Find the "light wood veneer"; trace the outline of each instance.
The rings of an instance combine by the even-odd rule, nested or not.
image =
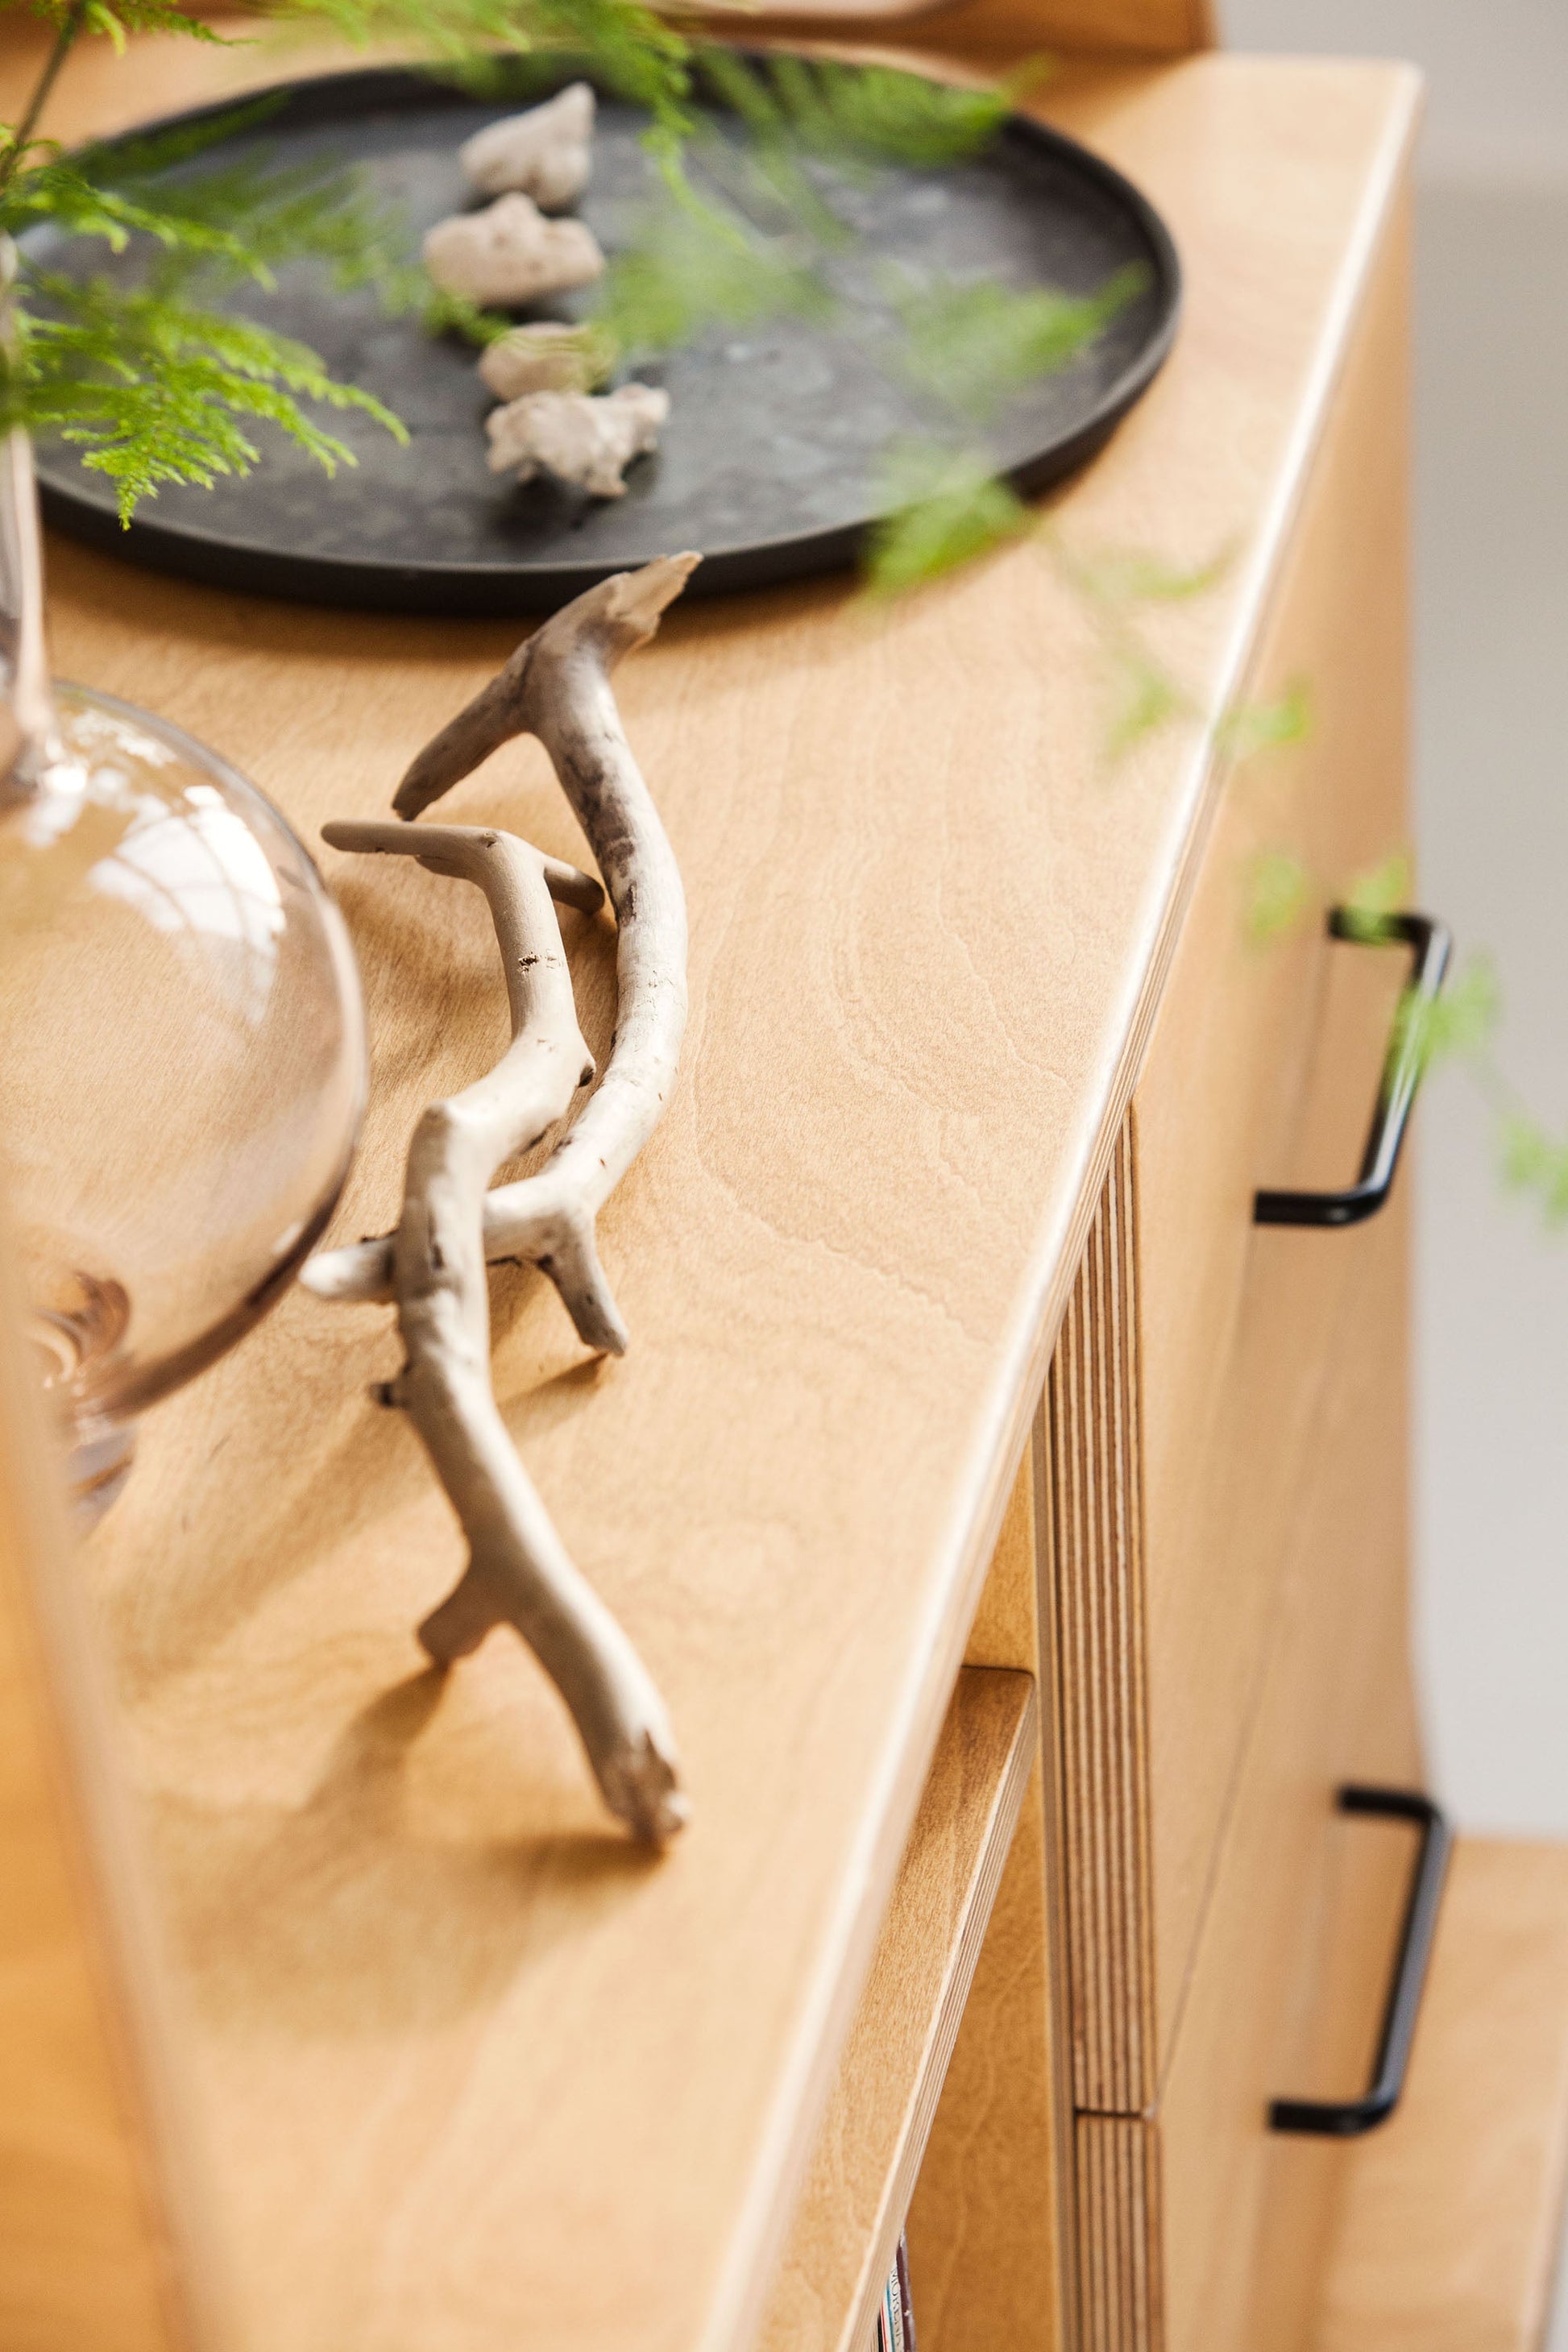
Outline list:
[[[1542,2341],[1557,2262],[1568,2159],[1568,1853],[1561,1847],[1461,1839],[1455,1851],[1404,2105],[1385,2128],[1351,2152],[1313,2352],[1532,2352]]]
[[[895,1887],[860,2009],[847,2041],[759,2341],[763,2352],[866,2352],[949,2063],[1039,1742],[1035,1679],[1006,1668],[963,1668]]]
[[[1407,844],[1404,692],[1407,652],[1398,550],[1405,544],[1405,247],[1397,233],[1384,248],[1252,677],[1259,707],[1310,680],[1311,730],[1305,742],[1245,762],[1229,773],[1144,1070],[1053,1360],[1049,1394],[1055,1470],[1054,1562],[1064,1651],[1062,1732],[1075,2095],[1081,2108],[1137,2114],[1155,2100],[1170,2064],[1218,1850],[1243,1782],[1237,1761],[1258,1708],[1282,1573],[1331,1388],[1353,1377],[1354,1302],[1366,1244],[1360,1232],[1294,1234],[1252,1224],[1252,1193],[1267,1182],[1342,1183],[1357,1164],[1405,967],[1402,954],[1337,945],[1324,935],[1327,905]],[[1288,935],[1260,940],[1249,923],[1255,874],[1266,857],[1294,861],[1308,903]],[[1405,1437],[1395,1418],[1374,1483],[1403,1491]]]
[[[1399,68],[1203,60],[1064,73],[1047,110],[1133,174],[1171,218],[1188,270],[1188,310],[1171,368],[1101,460],[1055,502],[1068,543],[1149,547],[1177,566],[1236,551],[1216,588],[1150,621],[1196,713],[1107,767],[1105,685],[1085,607],[1037,546],[1021,546],[879,616],[836,581],[684,611],[623,676],[627,728],[666,814],[693,905],[692,1021],[678,1100],[601,1234],[634,1341],[624,1365],[588,1364],[536,1280],[499,1280],[496,1386],[548,1506],[668,1692],[690,1772],[694,1825],[660,1864],[608,1833],[556,1700],[517,1645],[499,1639],[446,1682],[420,1666],[409,1630],[452,1574],[458,1538],[406,1433],[366,1398],[396,1353],[384,1312],[329,1310],[296,1295],[216,1372],[149,1420],[137,1474],[84,1560],[176,1964],[209,2191],[237,2282],[220,2339],[256,2352],[480,2352],[521,2331],[533,2352],[729,2352],[747,2341],[806,2169],[929,1769],[1058,1328],[1143,1055],[1219,794],[1215,728],[1249,673],[1409,141],[1415,85]],[[510,628],[315,613],[195,590],[59,544],[51,551],[57,667],[163,711],[246,767],[310,836],[327,816],[378,814],[410,752],[510,649]],[[332,868],[364,966],[375,1055],[375,1103],[340,1231],[386,1222],[415,1108],[483,1066],[503,1017],[480,911],[429,877]],[[90,58],[62,84],[53,129],[68,137],[210,94],[232,62],[153,41],[110,71]],[[453,799],[455,819],[497,818],[566,856],[579,845],[540,759],[504,752]],[[577,922],[569,941],[596,1045],[611,1017],[608,929]],[[1042,1778],[1031,1833],[1046,1853],[1052,1800]],[[1020,1938],[1041,1983],[1039,1910]]]
[[[216,2310],[214,2259],[181,2109],[183,2069],[157,1945],[128,1829],[108,1709],[83,1618],[63,1508],[13,1283],[7,1240],[0,1255],[0,2341],[9,2352],[58,2352],[90,2343],[96,2352],[185,2352],[191,2328]]]

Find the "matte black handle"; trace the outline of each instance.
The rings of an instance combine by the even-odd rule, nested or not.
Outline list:
[[[1324,1192],[1259,1190],[1254,1197],[1254,1223],[1333,1228],[1356,1223],[1374,1213],[1388,1198],[1422,1071],[1420,1022],[1405,1016],[1406,998],[1426,1006],[1437,996],[1451,951],[1451,933],[1441,920],[1411,911],[1370,919],[1342,907],[1331,909],[1327,927],[1331,937],[1367,944],[1404,944],[1413,950],[1412,975],[1388,1048],[1369,1135],[1356,1182],[1343,1190]]]
[[[1421,1826],[1422,1835],[1413,1875],[1371,2085],[1363,2096],[1345,2102],[1276,2099],[1269,2105],[1268,2124],[1273,2130],[1338,2137],[1356,2137],[1383,2123],[1394,2112],[1403,2089],[1433,1941],[1452,1839],[1448,1822],[1436,1806],[1422,1793],[1354,1785],[1339,1789],[1336,1804],[1342,1812],[1408,1820]]]

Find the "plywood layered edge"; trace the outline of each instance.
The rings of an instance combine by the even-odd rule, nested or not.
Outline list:
[[[1053,1358],[1046,1395],[1051,1466],[1048,1542],[1060,1663],[1058,1723],[1074,2104],[1079,2109],[1137,2115],[1154,2096],[1153,1970],[1145,1669],[1146,1653],[1139,1443],[1134,1157],[1131,1113],[1121,1131]]]
[[[863,2352],[912,2191],[1036,1756],[1039,1719],[1036,1681],[1022,1671],[967,1665],[960,1675],[890,1902],[866,1990],[848,2039],[759,2339],[762,2352]]]
[[[1079,2352],[1160,2352],[1163,2340],[1162,2260],[1161,2164],[1157,2122],[1141,2117],[1079,2114],[1075,2122],[1075,2231],[1078,2268]]]

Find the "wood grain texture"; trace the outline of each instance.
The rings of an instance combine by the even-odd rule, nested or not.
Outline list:
[[[1268,2134],[1266,2104],[1279,2090],[1317,2096],[1350,2094],[1367,2079],[1411,1857],[1407,1835],[1334,1815],[1331,1792],[1345,1779],[1419,1785],[1405,1575],[1408,1192],[1403,1190],[1376,1221],[1348,1233],[1345,1280],[1331,1286],[1336,1318],[1321,1342],[1331,1370],[1310,1429],[1306,1473],[1294,1483],[1262,1684],[1235,1768],[1236,1795],[1218,1852],[1167,2075],[1149,2116],[1101,2132],[1079,2116],[1079,2255],[1085,2343],[1169,2352],[1242,2352],[1262,2342],[1285,2352],[1306,2342],[1349,2159],[1343,2147]],[[1276,1236],[1307,1265],[1317,1234]]]
[[[1408,249],[1403,219],[1384,249],[1247,694],[1268,708],[1296,687],[1308,697],[1309,732],[1300,744],[1245,761],[1229,780],[1137,1095],[1142,1475],[1149,1652],[1147,1769],[1160,1799],[1152,1849],[1156,2077],[1167,2073],[1218,1844],[1241,1784],[1237,1759],[1257,1706],[1279,1582],[1327,1391],[1347,1377],[1342,1331],[1362,1262],[1357,1236],[1255,1227],[1251,1197],[1259,1184],[1342,1185],[1357,1169],[1406,961],[1404,953],[1337,945],[1325,936],[1326,906],[1407,845]],[[1300,875],[1306,903],[1287,933],[1259,940],[1250,918],[1260,866],[1282,858]],[[1380,1479],[1402,1488],[1406,1435],[1394,1426]]]
[[[1331,1337],[1332,1372],[1311,1429],[1309,1469],[1293,1492],[1289,1544],[1260,1699],[1237,1768],[1237,1795],[1218,1856],[1175,2045],[1157,2111],[1163,2185],[1165,2352],[1300,2352],[1306,2343],[1350,2154],[1347,2146],[1271,2133],[1265,2119],[1271,2096],[1354,2096],[1369,2080],[1414,1853],[1409,1829],[1337,1814],[1333,1791],[1347,1780],[1419,1788],[1422,1772],[1410,1676],[1406,1575],[1408,1192],[1403,1190],[1378,1218],[1342,1234],[1283,1234],[1288,1248],[1331,1237],[1349,1244],[1350,1269]]]
[[[67,1534],[53,1439],[44,1427],[8,1262],[0,1265],[0,2343],[19,2352],[209,2352],[226,2340],[216,2326],[210,2253],[196,2210],[195,2159],[174,2106],[179,2063],[168,2028],[130,1826],[120,1800],[98,1675],[76,1588],[78,1565]]]
[[[763,2352],[864,2352],[910,2198],[1035,1762],[1039,1729],[1035,1678],[1006,1669],[965,1667],[960,1675],[866,1989],[842,2061],[760,2337]]]
[[[1410,132],[1414,82],[1399,69],[1212,60],[1062,82],[1054,110],[1147,186],[1183,244],[1190,295],[1179,351],[1146,404],[1055,510],[1073,543],[1152,546],[1176,565],[1238,551],[1215,590],[1151,621],[1200,717],[1146,739],[1109,772],[1101,649],[1079,600],[1032,542],[876,616],[832,581],[683,612],[619,681],[629,733],[675,840],[693,911],[690,1028],[677,1100],[605,1220],[602,1248],[634,1338],[624,1364],[588,1362],[536,1279],[497,1282],[496,1387],[549,1508],[670,1700],[696,1809],[680,1850],[653,1867],[605,1833],[563,1714],[524,1655],[500,1637],[447,1681],[419,1669],[410,1629],[453,1573],[458,1538],[411,1442],[365,1395],[396,1363],[385,1314],[289,1300],[221,1368],[149,1421],[137,1474],[87,1562],[154,1843],[245,2325],[298,2352],[476,2352],[525,2326],[531,2352],[724,2352],[746,2340],[814,2142],[964,1648],[1060,1315],[1157,1005],[1209,818],[1215,727],[1246,671]],[[510,650],[503,627],[323,614],[195,590],[58,543],[51,551],[57,666],[189,726],[251,772],[310,837],[326,816],[379,815],[408,756]],[[412,1116],[492,1057],[501,1016],[475,909],[333,866],[367,980],[375,1101],[339,1233],[385,1225]],[[68,137],[205,94],[230,64],[157,44],[63,81],[52,131]],[[539,759],[519,746],[455,795],[453,821],[500,820],[566,856],[582,849]],[[608,1034],[611,938],[581,921],[569,940],[592,1045]]]
[[[1163,2157],[1157,2123],[1142,2118],[1081,2114],[1075,2122],[1075,2221],[1077,2244],[1078,2326],[1075,2352],[1160,2352],[1164,2341],[1163,2260],[1164,2244],[1162,2209]]]
[[[1266,2133],[1266,2101],[1279,2084],[1353,2087],[1364,2077],[1408,1859],[1402,1843],[1333,1820],[1331,1792],[1341,1779],[1419,1780],[1405,1604],[1406,1180],[1377,1221],[1341,1234],[1254,1229],[1250,1194],[1260,1181],[1341,1182],[1355,1165],[1392,1014],[1397,962],[1336,951],[1322,938],[1322,902],[1405,840],[1404,635],[1405,256],[1399,233],[1387,242],[1258,652],[1253,695],[1264,703],[1296,675],[1311,680],[1313,732],[1294,753],[1228,777],[1130,1121],[1126,1173],[1117,1154],[1051,1368],[1050,1387],[1066,1895],[1078,2105],[1128,2117],[1126,2129],[1079,2121],[1078,2282],[1084,2343],[1160,2352],[1231,2352],[1303,2344],[1343,2174],[1343,2152]],[[1248,878],[1263,853],[1291,856],[1310,878],[1310,910],[1295,936],[1265,948],[1247,933]]]
[[[965,1649],[965,1662],[973,1665],[1018,1667],[1042,1678],[1041,1624],[1038,1599],[1037,1513],[1032,1447],[1026,1450],[1016,1475],[996,1546]]]
[[[1041,1775],[1032,1772],[908,2214],[911,2289],[921,2345],[929,2352],[961,2352],[972,2346],[1006,2345],[1010,2352],[1058,2352],[1065,2344],[1070,2257],[1062,2227],[1062,2208],[1070,2189],[1070,2108],[1054,2042],[1055,2021],[1049,1945]]]
[[[1404,2101],[1390,2123],[1347,2152],[1345,2191],[1312,2352],[1534,2352],[1546,2329],[1568,2167],[1568,1850],[1462,1838],[1453,1856]]]
[[[1057,2352],[1070,2340],[1071,2088],[1065,2058],[1065,1992],[1059,1963],[1054,1725],[1041,1723],[1039,1748],[910,2207],[908,2224],[912,2290],[923,2352],[963,2352],[976,2345],[1007,2345],[1013,2352]],[[1044,1465],[1038,1420],[1014,1491],[968,1650],[970,1659],[1028,1664],[1047,1693],[1057,1688],[1050,1612],[1039,1606],[1039,1534],[1037,1504]]]
[[[819,36],[829,23],[843,37],[884,37],[896,21],[899,38],[930,42],[960,53],[979,50],[1039,55],[1040,51],[1170,57],[1212,47],[1217,34],[1211,0],[786,0],[786,5],[764,12],[763,22],[769,37],[787,26]],[[718,16],[739,12],[731,0],[706,0],[707,12]]]
[[[1405,843],[1405,600],[1397,551],[1405,545],[1406,255],[1402,233],[1387,242],[1259,651],[1247,698],[1262,709],[1310,680],[1311,729],[1304,743],[1242,764],[1227,780],[1123,1143],[1119,1147],[1054,1356],[1048,1389],[1055,1497],[1050,1526],[1062,1679],[1060,1729],[1075,2095],[1080,2108],[1136,2114],[1152,2105],[1168,2071],[1218,1849],[1241,1784],[1237,1761],[1258,1706],[1282,1570],[1328,1386],[1341,1375],[1345,1300],[1355,1296],[1361,1247],[1354,1237],[1283,1235],[1251,1224],[1251,1194],[1262,1181],[1342,1182],[1357,1163],[1404,959],[1331,944],[1323,934],[1325,903]],[[1308,899],[1289,935],[1262,941],[1249,923],[1249,897],[1262,859],[1289,861]],[[1394,1427],[1379,1478],[1399,1484],[1405,1438]]]
[[[1167,2074],[1145,2116],[1102,2133],[1079,2116],[1078,2243],[1084,2343],[1168,2352],[1242,2352],[1259,2342],[1285,2349],[1304,2344],[1345,2179],[1345,2151],[1335,2144],[1271,2136],[1264,2126],[1270,2095],[1347,2096],[1367,2080],[1411,1859],[1407,1834],[1334,1815],[1333,1789],[1348,1779],[1420,1786],[1421,1769],[1409,1670],[1405,1489],[1408,1211],[1402,1193],[1378,1221],[1346,1236],[1349,1263],[1324,1349],[1332,1367],[1310,1433],[1310,1467],[1289,1492],[1289,1536],[1258,1696],[1236,1762],[1236,1797],[1220,1843]],[[1291,1236],[1298,1251],[1320,1236]]]

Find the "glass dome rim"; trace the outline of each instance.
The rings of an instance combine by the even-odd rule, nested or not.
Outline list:
[[[131,1421],[216,1361],[252,1329],[287,1291],[336,1211],[355,1157],[369,1099],[368,1026],[358,961],[346,922],[309,846],[285,813],[260,787],[216,750],[158,712],[75,679],[60,677],[51,681],[62,709],[84,704],[158,740],[195,772],[220,784],[246,808],[262,815],[300,861],[310,901],[321,926],[344,1031],[343,1048],[354,1081],[339,1159],[310,1216],[235,1302],[205,1328],[161,1357],[139,1363],[132,1355],[121,1380],[108,1379],[70,1409],[96,1430]]]

